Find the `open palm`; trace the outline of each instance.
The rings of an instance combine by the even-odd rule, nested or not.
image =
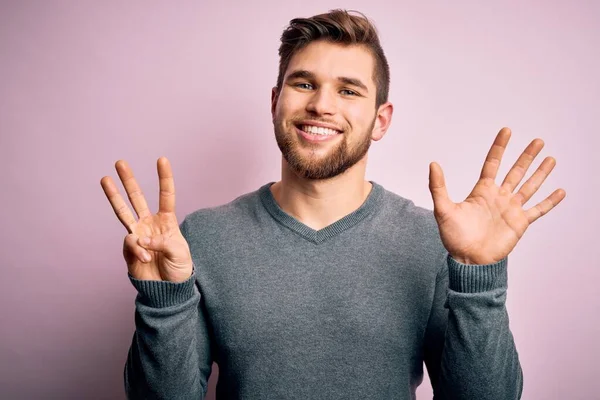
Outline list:
[[[430,163],[429,186],[434,204],[434,212],[438,225],[442,241],[451,256],[460,262],[467,264],[490,264],[500,261],[510,253],[530,225],[536,220],[547,213],[563,200],[566,195],[564,190],[558,189],[535,206],[525,211],[523,206],[541,186],[556,164],[554,158],[546,157],[533,175],[514,193],[529,167],[544,145],[542,139],[536,139],[531,142],[515,163],[500,186],[495,183],[496,177],[501,160],[512,132],[507,128],[503,128],[498,134],[486,158],[478,181],[469,196],[461,203],[453,203],[448,195],[442,170],[437,163]]]

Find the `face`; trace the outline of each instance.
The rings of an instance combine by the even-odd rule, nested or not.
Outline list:
[[[355,45],[345,46],[324,41],[315,41],[296,53],[291,59],[285,74],[280,92],[275,88],[272,94],[272,111],[276,140],[284,158],[295,173],[306,179],[329,179],[346,171],[366,156],[372,140],[380,140],[391,120],[391,104],[387,103],[376,108],[376,88],[373,80],[374,58],[366,48]]]

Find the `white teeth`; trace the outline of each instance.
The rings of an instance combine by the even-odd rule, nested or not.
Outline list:
[[[334,135],[338,134],[338,131],[332,129],[320,127],[318,127],[310,125],[302,125],[302,130],[308,133],[319,135]]]

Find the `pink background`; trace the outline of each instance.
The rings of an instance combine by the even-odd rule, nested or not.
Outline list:
[[[133,330],[134,291],[127,279],[121,250],[124,233],[98,183],[103,175],[115,176],[114,161],[128,159],[154,210],[157,203],[156,158],[165,154],[172,161],[178,192],[179,218],[198,208],[220,204],[278,178],[280,154],[273,137],[269,108],[270,90],[276,80],[278,39],[288,20],[341,7],[363,11],[376,22],[392,69],[391,101],[395,104],[394,122],[386,138],[372,147],[367,177],[427,208],[432,206],[427,187],[428,162],[436,160],[444,167],[451,195],[456,202],[468,194],[496,132],[506,124],[514,132],[501,173],[502,178],[522,149],[535,137],[543,137],[547,145],[541,156],[555,155],[558,167],[530,204],[534,204],[559,186],[567,190],[566,202],[530,228],[510,257],[508,309],[525,376],[524,399],[599,399],[598,359],[600,352],[598,230],[598,148],[600,3],[592,1],[482,2],[337,1],[193,2],[89,2],[43,1],[3,1],[0,6],[0,149],[2,155],[0,257],[0,398],[123,398],[122,370]],[[419,398],[432,398],[427,380],[419,390]]]

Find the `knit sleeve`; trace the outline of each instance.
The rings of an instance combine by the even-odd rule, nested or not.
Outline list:
[[[522,393],[523,383],[523,376],[512,334],[509,328],[509,320],[506,308],[507,274],[507,259],[488,265],[465,265],[446,255],[441,269],[437,276],[434,300],[425,338],[425,361],[434,392],[434,399],[503,399],[519,399]]]
[[[206,393],[212,362],[206,312],[203,306],[201,293],[196,280],[198,266],[194,264],[194,272],[188,280],[180,283],[157,281],[140,281],[130,276],[130,281],[138,292],[135,302],[135,330],[125,366],[124,373],[125,390],[128,399],[203,399]],[[185,220],[181,225],[182,234],[187,238],[186,224]]]

